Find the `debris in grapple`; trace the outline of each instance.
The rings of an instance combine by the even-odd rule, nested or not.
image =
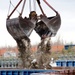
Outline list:
[[[49,58],[50,54],[49,50],[51,49],[50,40],[51,37],[56,35],[58,30],[59,30],[61,22],[60,14],[49,4],[48,3],[46,0],[42,0],[56,13],[56,15],[51,17],[47,17],[42,8],[40,0],[36,0],[36,2],[37,2],[40,9],[42,13],[41,15],[40,13],[40,16],[36,14],[38,13],[34,10],[35,11],[31,11],[31,2],[30,4],[30,13],[28,19],[27,17],[23,18],[22,15],[24,7],[26,0],[25,0],[24,1],[21,13],[19,15],[17,18],[10,19],[11,16],[17,8],[21,3],[23,0],[20,0],[19,2],[14,9],[7,18],[6,24],[8,32],[10,33],[12,37],[16,40],[18,47],[18,49],[20,53],[20,57],[23,63],[23,68],[28,68],[26,69],[33,68],[37,68],[41,69],[40,68],[44,69],[44,68],[48,69],[52,67],[49,64],[50,59]],[[35,30],[37,34],[41,37],[41,42],[38,47],[38,51],[36,53],[36,57],[37,61],[35,63],[31,63],[33,59],[32,57],[31,59],[31,50],[30,52],[31,46],[29,36],[30,36],[33,30]],[[28,1],[30,2],[32,1]],[[36,4],[35,2],[34,4]],[[35,5],[34,6],[35,8]],[[47,59],[49,60],[46,60]],[[45,62],[46,61],[48,62]]]

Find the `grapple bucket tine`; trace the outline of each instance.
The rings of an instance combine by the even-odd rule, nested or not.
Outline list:
[[[6,21],[6,24],[8,32],[11,34],[14,39],[22,39],[24,37],[29,37],[31,33],[35,26],[34,23],[30,22],[32,21],[26,18],[24,19],[21,17],[17,17],[19,18],[10,19]]]

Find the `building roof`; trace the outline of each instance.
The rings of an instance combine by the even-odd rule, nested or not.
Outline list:
[[[51,46],[51,52],[62,51],[64,49],[64,45],[55,45]]]
[[[11,51],[16,53],[17,55],[19,51],[18,50],[15,46],[14,48],[9,48],[11,49],[5,48],[0,48],[0,56],[1,56],[5,55],[3,54],[10,50]]]
[[[1,56],[6,52],[9,50],[16,53],[17,55],[19,52],[17,47],[14,47],[12,48],[7,49],[9,48],[1,48],[0,51],[0,56]],[[51,52],[62,51],[64,49],[64,45],[55,45],[51,46]],[[37,46],[32,46],[31,50],[34,52],[37,50]]]

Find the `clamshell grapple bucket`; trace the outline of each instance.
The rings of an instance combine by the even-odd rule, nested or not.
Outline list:
[[[57,12],[56,16],[55,16],[52,18],[48,17],[50,18],[48,18],[44,16],[43,15],[41,20],[46,24],[46,25],[48,29],[51,33],[52,35],[50,36],[55,36],[60,27],[61,23],[61,19],[59,14]]]
[[[42,15],[40,15],[40,20],[37,24],[35,28],[36,34],[37,32],[40,37],[45,36],[45,37],[49,36],[47,37],[55,36],[60,27],[61,23],[61,21],[60,14],[49,4],[46,0],[42,0],[57,14],[55,16],[51,17],[47,17],[44,13],[40,5],[40,3],[38,3],[40,8],[42,12]]]
[[[6,22],[7,29],[10,34],[11,34],[14,39],[22,39],[24,37],[29,37],[31,33],[35,26],[31,21],[32,20],[26,19],[28,18],[23,19],[22,17],[17,17],[19,18],[10,19],[9,18]]]
[[[26,0],[24,0],[24,1],[21,13],[20,13],[18,18],[10,19],[11,16],[15,11],[22,1],[22,0],[19,1],[19,2],[11,13],[8,17],[6,23],[8,32],[12,35],[14,39],[21,39],[25,37],[29,37],[33,29],[36,31],[36,34],[37,32],[40,37],[44,36],[44,35],[49,37],[54,36],[56,35],[58,30],[59,30],[61,24],[61,20],[60,15],[46,0],[43,0],[50,8],[51,9],[56,13],[56,15],[52,17],[47,17],[43,10],[41,5],[40,0],[36,0],[40,9],[42,13],[41,15],[40,13],[40,16],[37,15],[35,10],[33,11],[31,11],[31,0],[30,3],[30,11],[29,18],[25,18],[25,19],[22,18],[22,14],[24,9],[24,7]]]
[[[46,16],[41,16],[41,21],[37,23],[37,27],[36,25],[35,30],[39,35],[41,38],[43,35],[47,36],[51,36],[49,37],[54,36],[55,36],[57,32],[60,27],[61,23],[60,15],[58,14],[55,16],[47,18]]]

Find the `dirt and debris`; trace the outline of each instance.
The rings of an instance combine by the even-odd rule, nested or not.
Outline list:
[[[50,53],[51,55],[50,51],[51,47],[50,46],[50,38],[42,39],[40,44],[38,45],[38,49],[36,53],[32,54],[31,49],[30,51],[31,48],[30,39],[23,38],[25,39],[19,40],[17,41],[18,49],[20,53],[19,58],[21,59],[22,63],[22,67],[26,69],[49,69],[53,68],[49,65],[50,61]]]
[[[51,59],[50,58],[51,53],[50,50],[51,49],[50,42],[50,38],[44,38],[46,39],[42,39],[40,44],[38,45],[38,49],[36,53],[36,57],[38,65],[39,65],[39,70],[40,68],[43,69],[51,69],[51,66],[49,64]]]
[[[29,68],[29,67],[31,64],[31,60],[30,56],[31,58],[31,53],[30,49],[31,47],[30,40],[28,39],[21,39],[23,40],[19,40],[17,41],[18,49],[20,53],[19,57],[22,61],[22,64],[23,68]]]

